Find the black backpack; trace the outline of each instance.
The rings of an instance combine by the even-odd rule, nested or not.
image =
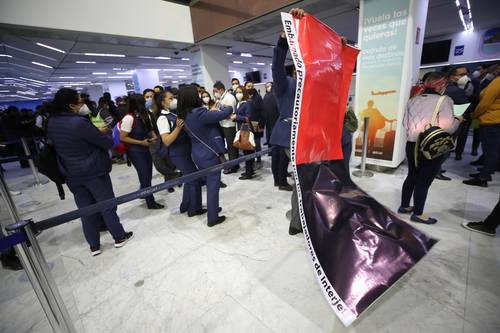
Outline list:
[[[440,96],[432,117],[431,123],[427,125],[425,131],[419,134],[415,148],[415,163],[418,167],[418,157],[421,156],[429,160],[435,159],[448,153],[454,149],[455,143],[451,135],[436,125],[440,110],[441,105],[446,96]]]

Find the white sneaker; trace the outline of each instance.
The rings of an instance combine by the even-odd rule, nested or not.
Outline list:
[[[11,196],[17,196],[22,194],[22,193],[21,191],[17,191],[9,190]]]

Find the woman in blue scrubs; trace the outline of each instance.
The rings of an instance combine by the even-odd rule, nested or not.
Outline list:
[[[185,86],[179,91],[178,112],[179,118],[184,120],[184,130],[186,130],[191,140],[192,154],[193,159],[199,169],[205,169],[219,164],[221,160],[220,158],[225,152],[224,141],[219,130],[218,125],[219,121],[226,119],[236,119],[232,107],[216,106],[219,111],[211,111],[202,106],[202,101],[195,86]],[[207,188],[207,192],[208,226],[211,227],[225,221],[225,216],[219,216],[219,195],[221,174],[220,170],[210,173],[206,176]]]
[[[185,175],[198,171],[196,166],[191,157],[191,142],[189,137],[185,130],[183,130],[184,125],[184,121],[171,111],[176,109],[177,101],[174,96],[170,91],[164,91],[155,95],[155,101],[159,114],[155,115],[157,120],[156,122],[157,130],[161,140],[162,146],[161,152],[166,150],[171,162]],[[202,209],[201,186],[201,180],[197,179],[184,184],[182,200],[180,207],[180,213],[187,212],[189,217],[206,213],[207,209]]]

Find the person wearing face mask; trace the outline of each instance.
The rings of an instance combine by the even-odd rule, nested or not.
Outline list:
[[[473,119],[478,119],[480,124],[479,132],[480,131],[484,160],[484,165],[479,173],[471,174],[472,179],[463,181],[464,184],[483,187],[488,187],[487,181],[491,181],[491,177],[499,165],[500,159],[500,77],[496,77],[481,93],[479,103],[472,115]]]
[[[147,110],[151,110],[153,105],[153,102],[154,90],[148,88],[143,91],[143,96],[145,100],[145,106]]]
[[[177,101],[172,93],[168,91],[158,93],[155,100],[157,105],[156,112],[156,130],[160,138],[162,145],[167,151],[167,153],[171,160],[181,171],[183,175],[187,175],[198,170],[191,157],[191,142],[187,132],[183,129],[184,125],[184,121],[171,112],[170,109],[177,109]],[[189,217],[206,213],[206,209],[202,209],[201,180],[197,179],[184,183],[182,201],[179,208],[181,213],[187,212]]]
[[[47,136],[54,146],[58,158],[59,170],[65,178],[68,187],[73,194],[76,205],[80,209],[99,202],[114,198],[113,188],[109,174],[111,170],[111,160],[107,152],[113,145],[113,138],[99,131],[90,121],[88,117],[79,115],[84,113],[86,105],[74,89],[62,88],[55,95],[54,99],[47,108],[51,116],[48,121],[47,128]],[[134,236],[132,232],[125,232],[114,207],[92,215],[81,218],[84,236],[90,247],[91,254],[95,256],[101,253],[99,229],[103,222],[115,241],[115,247],[121,247]]]
[[[206,91],[205,90],[202,94],[202,98],[203,106],[204,107],[210,110],[212,109],[215,103],[212,99],[210,93]]]
[[[485,89],[496,77],[495,72],[499,70],[500,66],[500,64],[495,64],[490,66],[486,69],[484,73],[484,77],[481,78],[480,83],[481,90]]]
[[[434,72],[429,75],[424,83],[425,87],[423,94],[414,97],[410,99],[407,106],[407,110],[404,116],[403,123],[407,133],[406,154],[408,165],[408,174],[403,184],[401,202],[398,212],[402,214],[411,214],[411,221],[428,224],[433,224],[437,222],[435,218],[428,217],[423,214],[426,199],[428,191],[435,177],[439,171],[442,163],[442,158],[438,158],[431,160],[423,158],[418,158],[418,166],[416,166],[415,155],[415,148],[418,136],[424,131],[427,125],[431,123],[433,114],[437,104],[447,85],[447,74],[440,72]],[[445,131],[452,134],[457,130],[460,123],[463,119],[455,118],[453,114],[453,101],[449,96],[445,96],[439,109],[438,120],[437,126],[441,127]],[[410,201],[413,196],[414,207],[410,206]]]
[[[229,117],[233,122],[235,118],[232,107],[228,107],[221,104],[218,105],[219,111],[215,112],[208,110],[204,108],[195,88],[191,86],[185,86],[179,91],[178,117],[184,121],[184,129],[188,134],[191,140],[191,148],[193,160],[199,169],[205,169],[220,164],[220,157],[225,153],[224,142],[218,127],[218,122]],[[207,215],[209,228],[225,221],[225,217],[218,215],[221,210],[219,206],[219,200],[220,180],[221,176],[220,171],[210,172],[206,177],[207,193]]]
[[[155,144],[156,139],[150,117],[150,112],[146,109],[144,96],[137,94],[129,97],[128,102],[128,114],[122,119],[120,131],[120,140],[128,146],[127,154],[138,175],[141,189],[151,187],[153,161],[149,149],[150,145]],[[145,197],[148,209],[160,209],[165,207],[156,202],[153,195]]]
[[[251,116],[252,124],[252,128],[254,132],[254,135],[256,147],[256,152],[261,151],[261,139],[263,136],[263,130],[262,130],[265,126],[265,124],[262,113],[263,113],[263,100],[258,92],[251,83],[252,89],[246,89],[250,97],[251,108],[252,112]],[[261,170],[262,166],[261,156],[260,156],[256,158],[256,168]]]
[[[240,82],[239,79],[235,78],[232,78],[231,81],[231,86],[233,95],[237,94],[235,93],[236,89],[240,86]]]
[[[161,144],[160,140],[156,140],[155,143],[149,146],[149,150],[153,160],[153,164],[156,170],[164,176],[164,180],[167,181],[175,178],[180,177],[180,173],[176,171],[176,166],[171,160],[167,153],[162,150],[163,145]],[[157,124],[156,123],[157,117],[160,113],[161,107],[157,100],[160,98],[160,93],[155,93],[153,96],[153,100],[154,102],[152,106],[149,110],[153,125]],[[176,106],[176,101],[174,98],[170,104],[173,110]],[[170,193],[174,192],[174,188],[173,187],[166,189]],[[158,134],[155,128],[155,134]]]
[[[220,121],[220,125],[222,129],[225,140],[228,153],[229,160],[232,160],[238,158],[238,150],[232,146],[233,144],[236,133],[236,124],[233,120],[224,118]],[[228,106],[235,110],[237,102],[233,94],[226,90],[224,84],[218,80],[213,87],[214,94],[216,101],[216,105]],[[223,174],[227,174],[236,173],[239,169],[239,165],[232,168],[224,170]]]
[[[237,129],[240,130],[243,126],[247,126],[250,131],[251,129],[250,122],[251,124],[252,105],[249,101],[250,97],[247,90],[241,86],[235,89],[236,98],[238,102],[236,109],[236,117]],[[238,178],[241,180],[248,180],[254,178],[253,160],[246,160],[245,163],[245,172]],[[253,151],[243,151],[244,155],[248,155],[253,153]]]

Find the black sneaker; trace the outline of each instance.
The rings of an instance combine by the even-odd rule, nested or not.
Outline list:
[[[465,180],[463,182],[464,184],[469,185],[483,187],[488,187],[488,184],[486,180],[484,180],[477,178],[471,178],[473,179]]]
[[[449,177],[445,176],[442,173],[438,174],[435,178],[435,179],[447,181],[449,181],[452,179]]]
[[[133,239],[133,232],[127,232],[126,231],[125,236],[122,240],[116,241],[115,242],[115,248],[120,248],[124,246],[132,237]]]
[[[291,226],[289,228],[289,235],[295,235],[299,233],[301,233],[304,231],[301,229],[297,229]]]
[[[220,182],[220,188],[225,188],[228,186],[226,184],[221,181]]]
[[[94,256],[100,255],[102,253],[100,249],[100,245],[96,246],[92,246],[90,247],[91,255]]]
[[[279,186],[279,190],[282,191],[293,191],[293,187],[289,184],[285,184],[287,185]]]
[[[245,175],[245,174],[241,176],[237,179],[242,180],[249,180],[254,178],[254,175],[253,174],[249,176],[250,175]]]
[[[226,217],[224,216],[219,216],[217,220],[213,222],[209,222],[207,223],[208,227],[212,227],[225,221]]]
[[[148,209],[153,210],[163,209],[165,206],[161,204],[154,202],[156,203],[153,203],[150,207],[149,205]]]
[[[495,229],[491,229],[486,226],[483,222],[464,222],[461,226],[468,230],[480,233],[485,235],[492,236],[492,237],[496,235],[496,233]]]

